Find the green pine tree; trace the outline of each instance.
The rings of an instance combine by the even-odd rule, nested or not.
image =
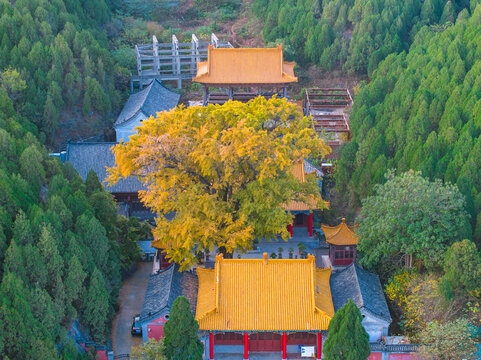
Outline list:
[[[198,337],[199,326],[191,311],[189,300],[186,297],[182,296],[177,298],[174,302],[170,313],[170,317],[164,327],[164,336],[165,353],[169,359],[176,360],[183,360],[187,359],[198,360],[202,360],[203,346]]]
[[[105,282],[104,278],[99,270],[95,267],[90,284],[87,295],[84,299],[83,323],[87,325],[91,332],[92,339],[98,342],[105,341],[106,322],[109,312],[109,306],[108,299],[109,295],[105,287]]]
[[[89,196],[95,192],[103,190],[102,184],[100,182],[96,173],[95,173],[92,168],[87,175],[87,177],[85,181],[86,188],[86,192],[87,196]]]
[[[366,331],[362,325],[362,317],[360,311],[350,298],[348,303],[336,312],[329,325],[328,330],[328,337],[324,345],[324,355],[326,360],[362,360],[367,359],[370,354],[369,337]]]

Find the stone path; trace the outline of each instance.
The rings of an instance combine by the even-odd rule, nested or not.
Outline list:
[[[133,315],[141,313],[145,292],[152,269],[152,262],[139,262],[137,270],[128,278],[124,282],[119,294],[119,310],[115,316],[112,324],[111,335],[112,347],[115,355],[125,354],[129,354],[133,345],[137,345],[142,343],[142,336],[131,336],[131,327]]]

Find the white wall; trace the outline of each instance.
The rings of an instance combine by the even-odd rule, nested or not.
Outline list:
[[[387,335],[387,331],[389,323],[385,321],[373,316],[368,312],[364,310],[361,310],[361,314],[363,315],[363,319],[362,324],[369,335],[369,340],[371,343],[379,341],[382,337]]]
[[[145,118],[149,118],[142,112],[139,112],[134,118],[118,126],[115,126],[116,136],[116,141],[119,142],[122,140],[125,142],[129,141],[129,137],[135,133],[134,128],[141,125],[141,121],[147,119]]]

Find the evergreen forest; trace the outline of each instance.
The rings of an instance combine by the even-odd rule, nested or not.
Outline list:
[[[384,175],[388,169],[396,169],[401,172],[411,169],[421,171],[422,175],[432,180],[437,178],[456,185],[465,197],[467,210],[472,227],[473,239],[481,245],[481,193],[481,174],[480,170],[481,152],[481,37],[480,33],[481,17],[481,6],[477,5],[472,17],[462,11],[454,25],[442,32],[434,32],[426,26],[419,31],[408,51],[390,55],[378,66],[369,83],[362,87],[357,96],[350,119],[353,133],[353,141],[344,147],[336,176],[336,185],[353,205],[360,204],[360,200],[372,193],[373,185],[384,181]]]
[[[54,143],[61,126],[61,120],[72,117],[86,121],[84,125],[102,128],[110,119],[109,115],[119,107],[121,97],[117,81],[122,72],[107,49],[107,29],[102,26],[110,21],[112,3],[97,0],[19,1],[12,2],[0,0],[0,285],[0,357],[4,359],[84,359],[65,330],[77,319],[95,342],[106,343],[109,324],[115,311],[122,273],[138,258],[139,250],[135,242],[138,233],[144,231],[141,224],[118,216],[112,195],[104,191],[94,172],[90,172],[85,184],[72,166],[47,155],[47,145]]]
[[[326,70],[341,68],[349,72],[372,74],[380,62],[390,54],[408,50],[419,30],[426,26],[432,26],[434,30],[441,30],[456,20],[459,13],[463,11],[474,11],[477,0],[431,0],[421,1],[409,0],[405,1],[389,0],[254,0],[253,13],[266,20],[262,32],[265,43],[281,43],[287,46],[291,58],[302,64],[315,64]]]

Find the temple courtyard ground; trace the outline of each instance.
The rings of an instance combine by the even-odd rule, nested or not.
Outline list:
[[[292,259],[301,258],[297,244],[302,243],[306,247],[305,254],[313,254],[316,258],[316,266],[320,268],[330,267],[330,264],[324,263],[328,256],[329,252],[327,247],[321,247],[318,239],[316,236],[310,237],[306,228],[301,227],[293,229],[293,237],[285,241],[281,238],[272,241],[262,240],[257,245],[257,250],[245,254],[241,254],[241,259],[260,259],[263,257],[263,253],[266,252],[270,258],[271,254],[274,253],[278,256],[279,250],[277,249],[282,248],[282,259],[289,259],[289,249],[293,249],[293,254]],[[237,258],[237,252],[234,252],[233,258]]]
[[[133,315],[140,313],[142,308],[146,289],[152,268],[152,262],[139,262],[137,270],[124,281],[119,296],[119,309],[112,323],[111,335],[112,347],[115,355],[128,354],[131,352],[131,347],[142,343],[142,336],[131,336],[131,327]]]

